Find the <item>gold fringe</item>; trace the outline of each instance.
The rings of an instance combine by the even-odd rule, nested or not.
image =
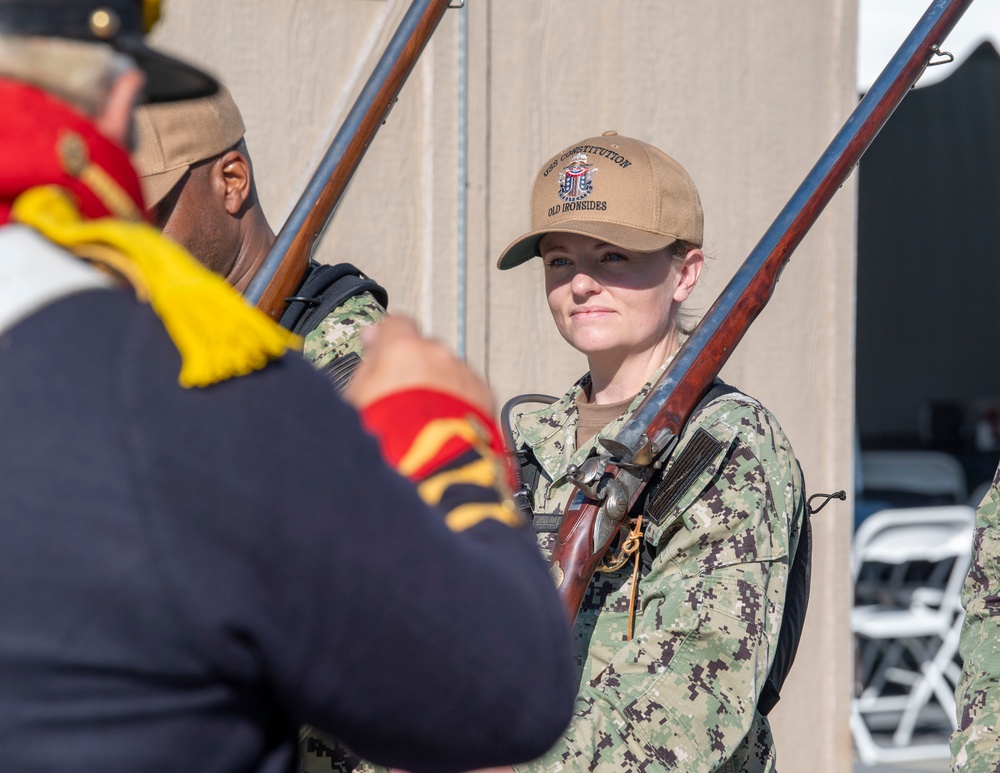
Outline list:
[[[14,220],[37,229],[42,235],[80,257],[116,271],[133,287],[138,299],[149,302],[181,354],[182,364],[178,382],[185,387],[203,387],[259,369],[289,349],[301,348],[301,340],[249,305],[220,277],[199,264],[185,250],[145,223],[124,222],[115,218],[83,219],[66,192],[56,186],[40,186],[25,192],[15,200],[11,213]]]

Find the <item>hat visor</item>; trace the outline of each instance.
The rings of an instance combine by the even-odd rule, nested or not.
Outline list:
[[[218,83],[212,77],[198,69],[179,60],[152,49],[140,38],[132,36],[120,36],[113,41],[113,47],[132,57],[145,75],[144,94],[148,103],[166,102],[211,96],[218,91]]]
[[[497,263],[498,268],[503,270],[512,268],[540,255],[539,243],[543,235],[550,233],[566,233],[581,234],[624,249],[636,252],[654,252],[665,248],[676,241],[679,237],[646,231],[622,224],[599,221],[585,221],[575,220],[530,232],[511,243],[502,253]]]
[[[181,167],[139,177],[146,211],[151,210],[162,201],[187,173],[190,168],[187,164]]]

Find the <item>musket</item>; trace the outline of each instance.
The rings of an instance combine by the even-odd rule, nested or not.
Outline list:
[[[373,72],[327,150],[316,171],[279,232],[273,245],[245,291],[244,297],[274,319],[280,319],[290,297],[296,294],[306,274],[309,262],[321,236],[370,144],[394,103],[406,80],[452,0],[413,0]]]
[[[749,327],[771,297],[780,274],[798,244],[854,168],[869,145],[928,64],[972,0],[935,0],[845,123],[824,153],[650,391],[615,437],[599,439],[605,451],[570,471],[570,479],[584,496],[574,495],[564,513],[550,567],[570,620],[574,620],[593,575],[618,532],[625,516],[633,509],[654,472],[667,459],[684,424]]]

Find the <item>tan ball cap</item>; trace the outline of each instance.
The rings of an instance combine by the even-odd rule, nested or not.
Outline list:
[[[150,209],[160,202],[183,177],[192,165],[223,153],[231,148],[244,136],[245,126],[238,108],[228,90],[220,85],[217,94],[204,98],[143,105],[135,111],[136,149],[132,156],[132,162],[140,178],[146,208]]]
[[[543,234],[557,232],[581,233],[622,248],[639,252],[654,252],[680,240],[701,247],[703,239],[703,212],[698,192],[692,179],[680,164],[652,145],[608,131],[600,136],[576,143],[552,157],[536,175],[531,197],[531,231],[510,244],[503,252],[497,264],[500,269],[509,269],[539,255],[539,242]]]

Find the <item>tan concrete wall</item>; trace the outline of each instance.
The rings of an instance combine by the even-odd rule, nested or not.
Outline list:
[[[706,210],[706,246],[712,258],[690,309],[704,312],[799,184],[854,106],[855,0],[700,0],[696,3],[633,0],[468,0],[467,315],[458,320],[459,246],[459,11],[449,12],[352,184],[320,250],[321,260],[357,262],[388,287],[392,310],[413,315],[432,333],[455,345],[464,320],[468,360],[487,375],[501,399],[523,391],[561,392],[586,366],[558,337],[544,303],[539,269],[530,265],[503,274],[492,267],[500,250],[526,228],[529,185],[538,166],[557,148],[608,129],[649,140],[681,160],[699,184]],[[243,109],[264,205],[276,226],[280,225],[406,7],[405,0],[171,0],[154,40],[201,63],[227,81]],[[794,444],[813,492],[852,487],[855,188],[849,181],[799,248],[770,303],[722,374],[772,407]],[[773,714],[782,771],[849,771],[851,754],[847,717],[851,672],[847,557],[852,511],[838,502],[816,516],[813,592],[805,639],[782,701]]]

